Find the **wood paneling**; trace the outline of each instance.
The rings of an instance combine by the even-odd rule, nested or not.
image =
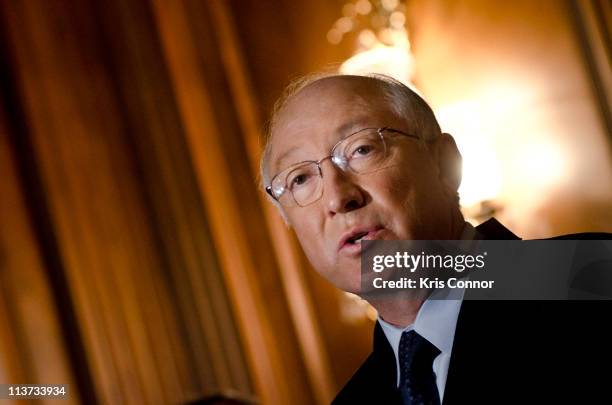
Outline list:
[[[14,149],[10,141],[8,128],[10,119],[6,114],[4,99],[0,111],[0,178],[2,182],[0,204],[0,326],[0,376],[1,383],[21,383],[37,381],[45,381],[49,383],[68,384],[74,389],[69,403],[79,403],[79,392],[73,376],[53,295],[33,229],[20,181],[19,170],[14,158]]]
[[[16,155],[20,159],[32,159],[39,184],[24,197],[32,198],[38,191],[44,198],[39,207],[48,213],[48,226],[54,237],[58,268],[67,281],[64,292],[75,313],[79,338],[84,350],[86,372],[92,373],[93,389],[86,403],[178,403],[218,392],[233,391],[252,396],[251,384],[219,265],[185,139],[148,2],[137,1],[113,3],[25,1],[2,5],[2,20],[8,45],[4,57],[12,63],[8,80],[15,81],[15,100],[23,110],[24,131],[14,130],[13,138],[26,137],[33,156]],[[50,379],[48,374],[61,367],[62,361],[50,361],[53,330],[45,330],[37,337],[48,340],[40,360],[26,353],[36,342],[24,342],[24,353],[13,356],[34,382],[71,381],[58,372]],[[17,317],[30,298],[18,283],[36,268],[33,263],[10,262],[3,274],[13,279],[2,286],[11,293],[2,295],[7,303],[7,316]],[[68,326],[41,311],[38,315],[58,330]],[[27,246],[16,238],[7,242],[7,248]],[[35,375],[27,370],[37,367],[46,372]],[[62,302],[55,297],[54,302],[63,312]],[[32,296],[46,299],[41,290]],[[66,366],[78,373],[74,362]],[[30,225],[36,233],[40,224]],[[7,334],[2,341],[14,338]],[[75,400],[79,389],[75,383]]]
[[[281,282],[273,255],[259,253],[272,251],[272,247],[266,235],[256,186],[240,133],[239,119],[230,95],[230,80],[220,57],[214,23],[208,7],[196,2],[169,3],[155,2],[156,17],[176,95],[201,188],[230,295],[242,333],[242,340],[247,351],[250,369],[254,377],[257,389],[265,403],[292,403],[296,397],[306,404],[312,402],[312,395],[302,364],[302,359],[283,291],[279,287]]]

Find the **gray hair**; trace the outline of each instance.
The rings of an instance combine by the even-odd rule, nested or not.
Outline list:
[[[401,82],[389,76],[381,74],[370,74],[362,76],[375,81],[391,110],[398,118],[405,119],[411,126],[411,131],[420,136],[423,143],[441,135],[440,127],[431,108],[420,95]],[[320,80],[332,77],[343,77],[356,76],[337,73],[323,72],[318,72],[298,78],[290,83],[276,102],[273,107],[270,118],[264,132],[264,146],[260,164],[260,179],[263,186],[269,185],[268,161],[271,153],[271,135],[280,113],[293,97],[306,87]]]

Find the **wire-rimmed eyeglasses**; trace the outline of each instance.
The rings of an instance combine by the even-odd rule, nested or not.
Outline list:
[[[284,206],[292,206],[296,204],[303,207],[313,203],[322,196],[323,187],[321,163],[328,159],[336,166],[344,171],[351,171],[358,174],[370,173],[383,167],[389,156],[388,146],[385,140],[385,133],[399,134],[413,138],[420,139],[420,137],[396,129],[383,127],[384,128],[368,128],[362,129],[343,138],[333,146],[329,155],[317,161],[303,161],[295,164],[285,169],[273,177],[269,186],[265,188],[267,193]]]

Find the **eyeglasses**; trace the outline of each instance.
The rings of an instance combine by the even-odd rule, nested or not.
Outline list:
[[[390,128],[366,128],[346,136],[334,145],[329,155],[317,161],[305,161],[295,164],[280,172],[272,178],[270,185],[266,187],[266,192],[282,205],[287,207],[297,205],[303,207],[313,203],[322,196],[323,187],[321,163],[330,158],[332,163],[343,171],[349,171],[359,174],[371,173],[384,167],[390,155],[388,146],[385,140],[386,134],[398,134],[413,138],[420,139],[420,137]]]

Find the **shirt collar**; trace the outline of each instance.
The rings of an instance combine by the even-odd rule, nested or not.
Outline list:
[[[455,332],[456,324],[461,304],[463,298],[464,290],[452,289],[445,289],[435,290],[423,304],[419,310],[414,323],[404,328],[399,328],[387,322],[378,315],[378,320],[395,353],[397,352],[402,333],[405,331],[414,330],[443,352],[449,353],[451,351]]]

